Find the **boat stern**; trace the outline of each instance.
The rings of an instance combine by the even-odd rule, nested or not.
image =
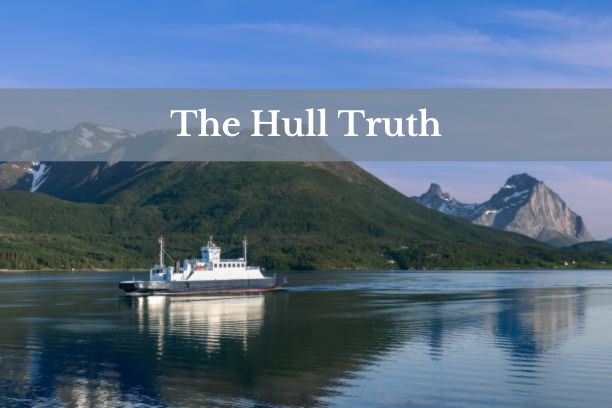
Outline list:
[[[119,284],[119,288],[127,293],[129,293],[137,291],[136,281],[121,281]]]
[[[137,281],[134,280],[130,281],[123,281],[119,283],[119,288],[125,291],[129,295],[147,295],[155,293],[163,293],[168,292],[171,288],[171,283],[164,281]]]

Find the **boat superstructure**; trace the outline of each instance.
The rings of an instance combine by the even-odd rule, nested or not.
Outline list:
[[[275,277],[265,277],[259,266],[248,266],[247,259],[247,244],[246,237],[243,241],[243,257],[234,259],[221,259],[221,250],[210,237],[206,245],[201,247],[201,258],[185,259],[181,264],[176,262],[174,266],[166,266],[165,261],[165,243],[162,235],[159,240],[159,262],[150,269],[148,280],[139,281],[135,280],[120,282],[119,287],[131,295],[149,295],[153,294],[166,295],[213,294],[247,293],[268,291],[281,288],[284,281]]]

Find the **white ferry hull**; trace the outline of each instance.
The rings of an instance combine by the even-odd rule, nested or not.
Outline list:
[[[245,280],[240,279],[224,280],[202,281],[124,281],[119,283],[119,288],[125,291],[127,295],[136,296],[158,295],[173,296],[198,295],[231,295],[257,293],[281,289],[284,283],[283,279],[271,277],[269,278]]]

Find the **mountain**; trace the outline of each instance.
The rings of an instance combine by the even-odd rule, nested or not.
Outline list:
[[[55,160],[78,160],[108,151],[120,142],[137,137],[136,133],[122,129],[83,122],[68,130],[34,130],[17,127],[8,127],[0,129],[0,150],[5,157],[16,157],[24,161],[32,161],[38,153]]]
[[[426,193],[418,197],[411,197],[415,201],[442,212],[464,218],[476,224],[519,233],[557,246],[566,246],[581,242],[593,241],[594,239],[588,231],[582,218],[571,210],[560,196],[542,182],[527,174],[517,174],[509,178],[503,187],[486,202],[479,204],[465,204],[444,193],[439,185],[433,183]]]
[[[158,129],[139,134],[125,129],[84,122],[66,130],[34,130],[18,127],[7,127],[0,129],[0,152],[3,157],[9,157],[19,161],[37,162],[42,160],[61,161],[112,161],[199,161],[212,160],[239,161],[243,160],[256,161],[272,160],[277,161],[295,161],[315,158],[322,161],[344,161],[344,157],[322,138],[260,137],[176,137],[177,129]],[[253,129],[239,129],[239,133],[251,134]],[[194,129],[192,133],[198,134]]]
[[[447,214],[469,219],[471,218],[473,213],[477,210],[478,206],[477,204],[468,204],[460,202],[447,193],[443,192],[441,186],[433,182],[426,193],[418,197],[412,197],[412,199],[432,209],[434,209]]]
[[[346,268],[460,268],[555,267],[567,261],[567,253],[521,235],[488,228],[423,207],[385,184],[353,163],[341,161],[318,162],[142,162],[118,161],[128,156],[133,158],[144,146],[164,157],[200,157],[202,139],[189,139],[198,145],[178,143],[169,130],[152,131],[140,135],[127,130],[81,122],[72,129],[61,131],[36,131],[20,128],[0,128],[0,149],[22,159],[18,162],[0,163],[0,268],[73,268],[146,267],[155,257],[156,236],[163,232],[167,237],[170,251],[177,259],[192,256],[211,233],[230,255],[239,253],[242,234],[249,236],[251,259],[264,267],[281,269]],[[477,222],[479,212],[495,211],[475,204],[463,204],[443,192],[439,186],[434,185],[422,198],[430,207]],[[338,154],[325,144],[302,144],[292,151],[281,145],[262,145],[257,138],[247,138],[248,143],[232,147],[257,159],[262,152],[276,151],[278,157],[295,159],[302,150],[337,158]],[[599,257],[583,249],[571,252],[578,265],[599,264]],[[46,156],[69,161],[34,161],[30,142],[35,139]],[[234,140],[205,145],[206,154],[214,154]],[[517,198],[511,194],[490,202],[514,203]],[[84,159],[101,158],[110,153],[113,161],[78,161]]]
[[[524,236],[484,227],[434,211],[416,203],[351,162],[304,163],[228,162],[127,162],[113,163],[72,162],[21,163],[22,178],[13,181],[8,191],[0,192],[0,268],[69,268],[147,267],[155,258],[156,236],[163,231],[174,259],[193,256],[209,234],[213,234],[229,256],[239,254],[242,235],[248,235],[252,261],[268,268],[281,269],[366,268],[526,268],[559,266],[568,258],[566,253]],[[580,251],[572,255],[583,268],[590,259]],[[13,171],[12,163],[5,163],[0,171]],[[35,178],[38,182],[36,192],[31,192]]]
[[[612,254],[612,243],[604,241],[591,241],[589,242],[585,242],[572,245],[568,249],[576,251],[588,251],[595,252],[601,254],[603,253],[608,254]]]
[[[124,188],[128,188],[133,178],[146,178],[150,172],[168,163],[140,162],[119,162],[115,163],[101,162],[63,162],[12,162],[0,164],[0,190],[40,192],[59,198],[70,201],[103,203],[118,191]]]

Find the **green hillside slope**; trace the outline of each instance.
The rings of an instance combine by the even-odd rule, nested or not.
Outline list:
[[[344,268],[458,268],[549,267],[560,265],[567,259],[566,253],[520,235],[477,226],[462,220],[428,209],[397,192],[352,163],[153,163],[149,164],[132,164],[122,177],[89,177],[83,182],[57,190],[55,195],[70,194],[72,199],[84,201],[94,198],[98,203],[78,203],[63,201],[41,194],[14,192],[0,192],[0,267],[16,268],[97,267],[146,267],[154,261],[156,237],[162,232],[166,235],[170,253],[177,259],[196,255],[201,245],[211,233],[230,256],[239,254],[242,234],[249,236],[251,261],[269,268],[282,269]]]

